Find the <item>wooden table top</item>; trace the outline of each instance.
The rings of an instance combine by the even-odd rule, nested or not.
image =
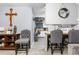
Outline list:
[[[0,36],[5,35],[15,35],[13,34],[8,34],[4,33],[6,34],[0,34]],[[16,33],[16,35],[20,35],[20,33]]]
[[[50,35],[50,32],[48,31],[44,34],[49,35]],[[63,33],[63,35],[68,35],[68,33]]]

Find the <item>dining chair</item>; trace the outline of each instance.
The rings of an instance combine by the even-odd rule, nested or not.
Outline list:
[[[25,48],[26,54],[28,54],[28,50],[30,47],[30,37],[31,39],[30,33],[31,35],[30,30],[24,29],[26,30],[22,30],[20,35],[20,39],[16,40],[15,43],[16,46],[15,51],[16,56],[18,52],[18,51],[22,49],[24,50]]]
[[[63,54],[63,50],[62,39],[63,32],[60,30],[55,30],[51,31],[51,40],[50,38],[51,46],[51,53],[52,55],[54,51],[56,48],[60,48],[58,49],[61,50],[61,54]]]

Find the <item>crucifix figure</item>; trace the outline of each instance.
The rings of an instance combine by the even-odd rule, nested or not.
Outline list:
[[[12,27],[12,16],[15,15],[16,17],[17,13],[12,13],[13,9],[11,7],[10,9],[10,13],[6,13],[5,15],[9,15],[10,17],[10,27]]]

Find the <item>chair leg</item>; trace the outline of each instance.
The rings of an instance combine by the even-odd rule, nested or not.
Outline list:
[[[15,50],[15,55],[17,55],[17,47]]]
[[[30,48],[30,40],[29,42],[29,50]]]
[[[26,55],[28,55],[28,47],[30,47],[26,45]]]
[[[23,43],[21,46],[23,50]]]
[[[51,54],[53,55],[54,50],[54,46],[52,44],[51,49]]]
[[[17,55],[19,46],[18,45],[17,43],[15,46],[15,55]]]
[[[61,43],[60,46],[61,54],[63,54],[63,47]]]
[[[48,46],[49,46],[47,41],[47,52],[49,48]]]

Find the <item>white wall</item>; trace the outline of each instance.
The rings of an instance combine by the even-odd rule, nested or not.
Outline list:
[[[0,25],[3,26],[9,26],[9,21],[10,23],[9,18],[9,16],[6,16],[5,13],[8,12],[9,14],[9,9],[12,8],[13,8],[13,11],[17,13],[17,16],[13,16],[12,20],[13,18],[12,22],[13,20],[13,26],[16,25],[17,27],[17,31],[20,32],[21,30],[26,28],[31,30],[32,16],[32,11],[30,7],[26,6],[14,5],[16,6],[8,6],[7,3],[5,7],[5,4],[1,6],[0,9],[0,14],[1,18],[0,16],[1,20],[0,21],[1,21]]]
[[[32,37],[33,33],[32,28],[33,23],[32,25],[33,22],[32,21],[33,13],[32,15],[32,10],[28,5],[24,4],[1,4],[0,7],[0,27],[6,27],[6,29],[9,25],[9,16],[5,16],[5,13],[10,11],[8,10],[11,8],[13,8],[13,11],[17,13],[17,16],[13,16],[12,20],[13,18],[12,22],[13,20],[13,26],[16,25],[17,27],[17,32],[20,33],[20,31],[24,29],[28,29],[31,30],[31,38],[32,40],[30,41],[33,41],[33,35]]]
[[[76,22],[77,18],[77,12],[78,14],[77,9],[77,4],[71,3],[64,4],[64,6],[61,5],[63,4],[57,3],[49,3],[51,4],[46,4],[46,24],[76,24],[77,20]],[[68,18],[64,19],[59,17],[58,14],[58,12],[61,7],[65,7],[69,9],[70,14]]]
[[[45,17],[45,10],[44,6],[45,8],[45,3],[31,3],[30,5],[32,6],[33,12],[33,17]]]
[[[77,21],[78,21],[76,26],[74,28],[75,30],[79,30],[79,3],[78,6],[78,17]]]
[[[45,17],[45,8],[41,8],[43,9],[34,9],[34,11],[33,16],[36,17]]]

